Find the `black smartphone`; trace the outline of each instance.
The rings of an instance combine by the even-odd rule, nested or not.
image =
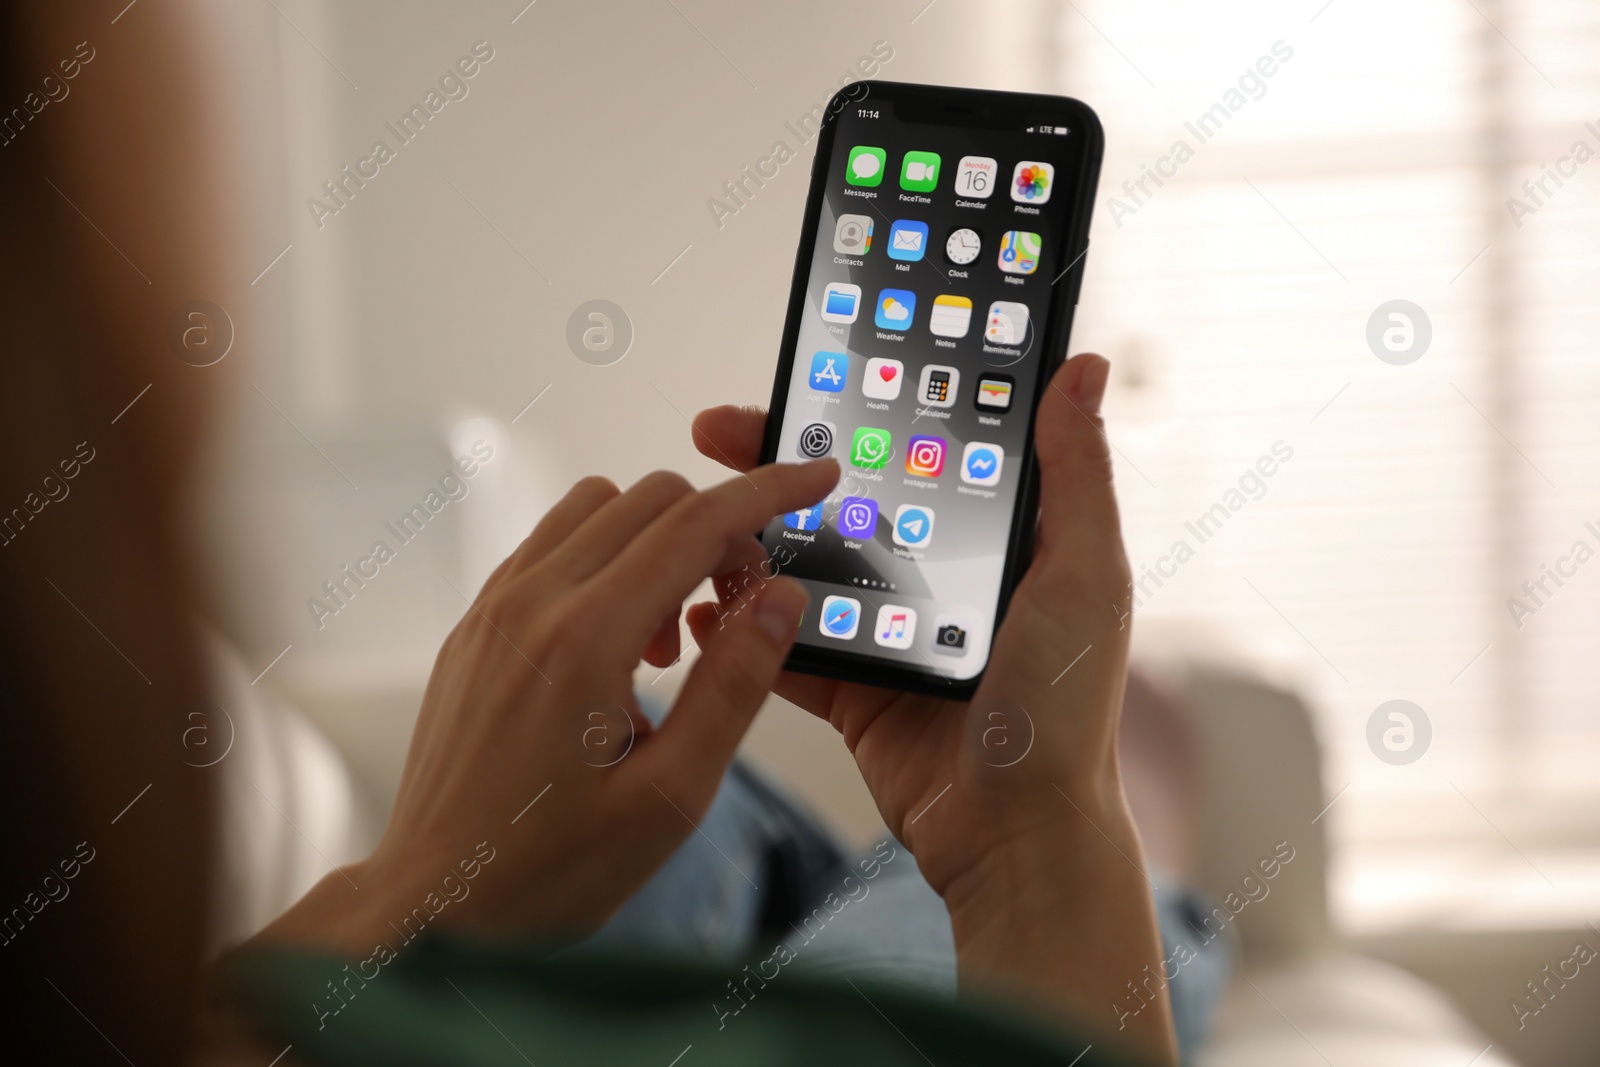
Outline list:
[[[773,571],[801,580],[812,596],[787,666],[792,670],[959,699],[970,697],[987,666],[991,641],[1026,563],[1039,500],[1032,425],[1041,390],[1064,358],[1087,251],[1088,229],[1103,148],[1101,124],[1089,106],[1068,98],[873,81],[849,84],[830,100],[820,130],[762,456],[764,464],[835,456],[843,468],[840,485],[827,500],[775,519],[761,534]]]

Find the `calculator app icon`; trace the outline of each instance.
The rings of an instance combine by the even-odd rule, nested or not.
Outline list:
[[[917,395],[919,403],[936,408],[950,408],[956,403],[960,382],[960,373],[958,369],[950,366],[928,365],[923,368]]]

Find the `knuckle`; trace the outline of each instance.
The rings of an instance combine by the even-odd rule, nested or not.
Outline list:
[[[574,485],[572,493],[588,498],[592,497],[604,502],[619,496],[622,492],[613,481],[603,476],[591,475],[583,478]]]
[[[681,475],[675,472],[666,470],[658,470],[644,476],[635,486],[634,490],[642,495],[676,500],[681,497],[694,492],[693,486]]]

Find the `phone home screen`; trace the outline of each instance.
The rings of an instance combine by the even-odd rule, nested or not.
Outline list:
[[[834,456],[842,466],[841,484],[827,500],[776,519],[762,534],[775,570],[806,583],[812,598],[798,637],[799,645],[870,657],[949,679],[971,679],[986,666],[1027,456],[1028,438],[1055,281],[1083,250],[1063,248],[1072,206],[1070,131],[1065,127],[985,129],[896,121],[894,103],[870,96],[841,110],[825,169],[825,188],[777,447],[779,462]]]

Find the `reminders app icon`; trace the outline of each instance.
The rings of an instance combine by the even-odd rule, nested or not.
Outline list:
[[[822,301],[821,316],[825,321],[837,323],[853,323],[857,318],[862,292],[860,286],[848,283],[830,283],[825,288]]]
[[[991,343],[1002,345],[1020,345],[1025,343],[1029,319],[1029,311],[1027,305],[1018,302],[996,301],[991,304],[985,330],[985,339]]]

